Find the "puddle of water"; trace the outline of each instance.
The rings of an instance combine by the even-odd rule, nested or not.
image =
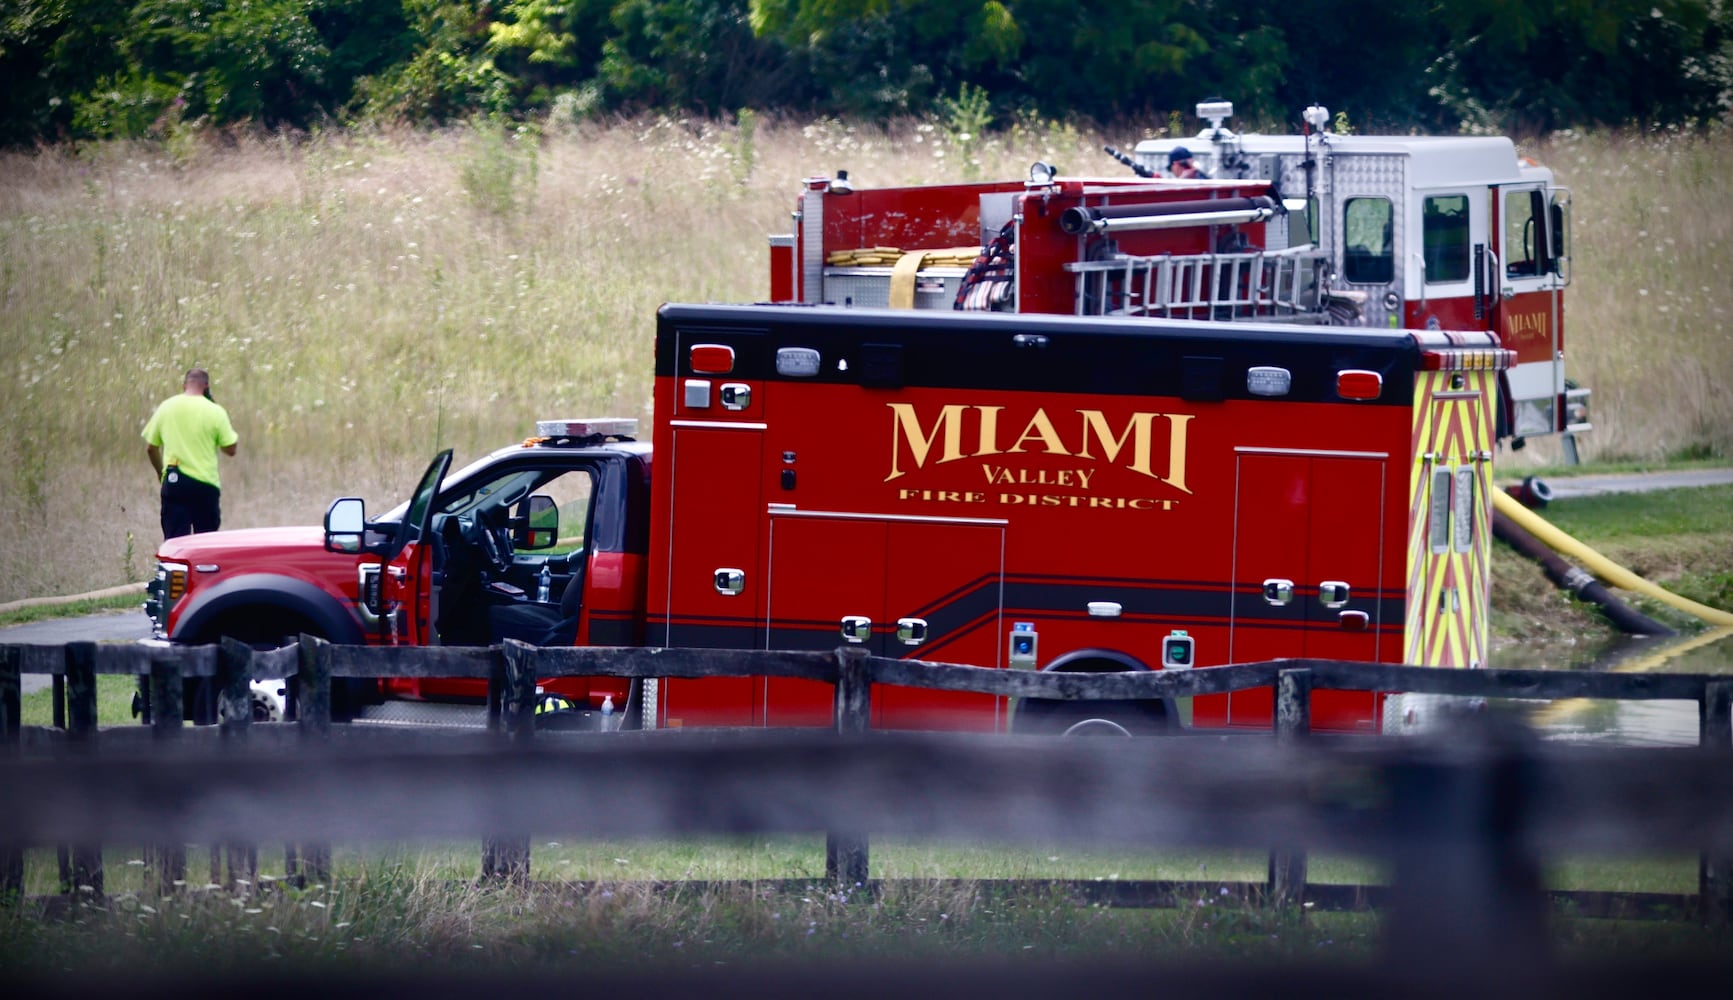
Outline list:
[[[1539,644],[1517,644],[1494,653],[1492,667],[1667,673],[1733,675],[1733,628],[1721,628],[1691,636],[1664,638],[1620,638],[1604,644],[1588,645],[1567,641]],[[1499,709],[1517,713],[1547,739],[1635,746],[1695,746],[1698,741],[1698,707],[1694,701],[1615,701],[1571,699],[1557,702],[1509,701],[1498,704]]]

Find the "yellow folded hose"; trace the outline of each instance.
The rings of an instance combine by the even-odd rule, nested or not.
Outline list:
[[[1726,626],[1733,625],[1733,614],[1678,596],[1614,563],[1592,548],[1578,541],[1552,525],[1501,490],[1493,490],[1492,496],[1496,509],[1556,551],[1573,559],[1606,583],[1630,591],[1640,593],[1698,618],[1711,625]]]

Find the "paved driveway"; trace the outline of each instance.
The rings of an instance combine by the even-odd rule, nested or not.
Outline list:
[[[150,636],[150,624],[142,610],[128,610],[60,619],[52,619],[0,628],[0,643],[60,645],[76,641],[135,641]],[[49,675],[25,674],[22,678],[22,691],[27,694],[48,687],[52,681]]]
[[[1646,473],[1542,477],[1555,499],[1611,493],[1638,492],[1728,484],[1733,483],[1733,469],[1699,469]]]

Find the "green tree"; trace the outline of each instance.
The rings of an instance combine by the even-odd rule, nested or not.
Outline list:
[[[1015,92],[1015,65],[1026,44],[1025,33],[1009,3],[990,0],[753,0],[751,22],[758,34],[782,41],[800,67],[804,96],[831,110],[878,115],[929,109],[940,95],[958,93],[965,83],[994,92]]]
[[[1727,57],[1733,16],[1719,0],[1467,0],[1451,7],[1449,50],[1430,68],[1434,91],[1442,105],[1468,126],[1539,132],[1567,125],[1698,123],[1726,117],[1732,77]]]
[[[545,104],[557,90],[570,89],[596,77],[606,43],[613,32],[611,17],[614,5],[612,0],[509,0],[500,9],[499,19],[488,26],[489,36],[485,49],[501,72],[510,75],[527,104]]]
[[[217,124],[307,125],[348,101],[356,77],[408,56],[401,13],[395,5],[358,0],[164,0],[127,3],[110,0],[21,0],[0,21],[0,71],[21,86],[8,86],[0,103],[0,142],[17,143],[32,135],[133,136],[181,119],[200,119]]]
[[[605,44],[597,78],[612,103],[625,106],[686,107],[713,114],[744,106],[774,102],[789,85],[786,61],[779,46],[766,45],[754,34],[746,0],[621,0],[614,5],[610,20],[613,31]]]
[[[515,107],[514,80],[497,66],[487,50],[492,20],[489,0],[402,0],[410,56],[374,74],[357,80],[351,106],[362,117],[441,123],[479,113],[507,113]]]

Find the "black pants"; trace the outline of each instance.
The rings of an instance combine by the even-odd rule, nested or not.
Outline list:
[[[191,478],[171,467],[161,486],[161,525],[165,539],[196,533],[215,531],[220,527],[220,488]]]

